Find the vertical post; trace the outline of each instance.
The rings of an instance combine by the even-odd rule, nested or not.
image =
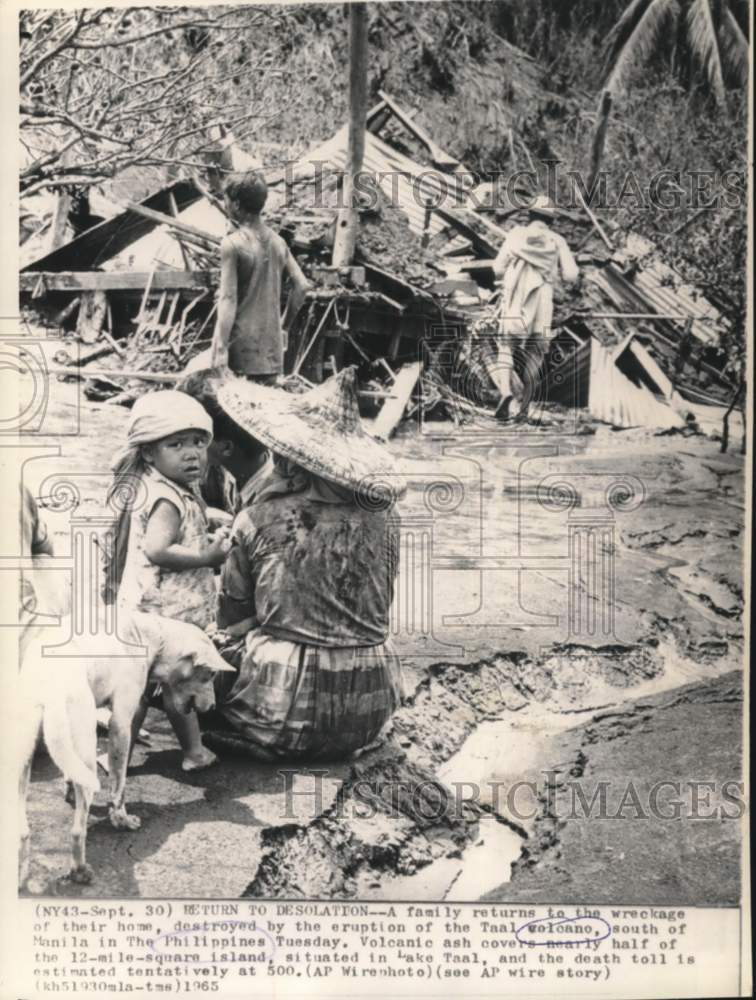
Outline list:
[[[332,259],[333,266],[347,266],[352,263],[356,242],[359,217],[357,211],[354,182],[362,167],[364,155],[367,106],[367,10],[364,2],[352,2],[349,9],[350,64],[349,75],[349,106],[350,110],[347,159],[343,188],[343,205],[338,214]]]

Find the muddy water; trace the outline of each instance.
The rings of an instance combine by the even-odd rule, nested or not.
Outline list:
[[[542,703],[529,703],[521,711],[479,725],[456,753],[437,770],[438,778],[463,799],[474,800],[493,811],[480,822],[480,840],[466,852],[458,873],[443,898],[462,901],[478,899],[509,881],[507,874],[520,855],[531,831],[533,798],[528,799],[526,780],[540,784],[543,768],[554,763],[542,757],[540,749],[551,737],[574,728],[600,710],[620,710],[624,705],[724,673],[729,669],[727,663],[701,664],[681,655],[674,645],[667,643],[660,648],[661,669],[658,674],[619,690],[599,681],[591,685],[590,704],[583,707],[560,708]],[[434,862],[437,880],[442,882],[447,873],[442,862]],[[426,883],[434,877],[429,870],[424,876]],[[519,783],[526,794],[514,791]]]
[[[533,801],[509,800],[509,791],[520,782],[542,783],[544,768],[555,764],[542,754],[554,735],[568,732],[601,711],[621,711],[622,706],[725,673],[740,661],[738,547],[730,549],[731,576],[725,580],[700,565],[703,551],[726,536],[732,514],[716,506],[724,499],[713,477],[686,458],[678,461],[662,442],[635,438],[623,456],[618,437],[553,439],[539,449],[537,441],[466,450],[452,470],[464,481],[468,500],[481,499],[479,512],[472,501],[456,510],[453,523],[439,524],[434,541],[453,544],[462,524],[470,539],[480,523],[481,547],[486,556],[518,553],[529,557],[549,553],[566,532],[569,514],[556,526],[539,487],[543,477],[559,472],[561,494],[579,511],[596,510],[605,498],[607,475],[638,477],[650,514],[639,508],[614,514],[618,610],[624,605],[623,640],[612,652],[615,664],[598,672],[589,648],[540,645],[540,671],[550,675],[544,684],[533,683],[535,697],[517,710],[478,723],[457,750],[437,767],[437,777],[457,795],[476,802],[488,812],[481,820],[479,841],[465,851],[452,881],[453,862],[441,857],[413,878],[445,898],[476,899],[502,887],[533,833]],[[648,545],[628,547],[623,538],[656,526],[661,515],[664,521]],[[650,653],[645,671],[633,664],[633,646]],[[419,898],[410,884],[405,878],[401,887],[407,898]],[[690,494],[690,499],[668,507],[670,496]],[[691,634],[699,641],[698,649],[686,642]]]

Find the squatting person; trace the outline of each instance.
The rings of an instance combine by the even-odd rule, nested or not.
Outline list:
[[[398,471],[391,454],[363,430],[358,412],[353,369],[345,370],[301,396],[228,378],[217,389],[217,401],[243,432],[268,446],[274,458],[266,476],[257,485],[253,500],[235,519],[231,551],[221,573],[218,625],[240,641],[239,676],[226,675],[232,683],[216,690],[216,712],[227,732],[205,733],[207,745],[242,750],[259,759],[340,757],[366,747],[377,739],[402,698],[401,665],[389,636],[389,616],[398,564],[396,538],[398,523],[393,498],[400,493]]]

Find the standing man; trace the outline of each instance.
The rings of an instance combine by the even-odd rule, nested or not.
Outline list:
[[[237,228],[223,239],[221,246],[221,276],[217,319],[211,351],[212,367],[229,367],[235,373],[265,384],[272,384],[283,371],[285,340],[284,329],[296,315],[304,300],[308,282],[285,242],[265,224],[260,216],[268,194],[264,178],[258,172],[250,171],[240,175],[232,175],[224,184],[224,198],[228,215]],[[283,318],[280,311],[281,285],[284,272],[288,273],[292,286]]]
[[[496,414],[506,420],[512,399],[518,392],[521,396],[520,416],[526,417],[532,389],[552,335],[551,326],[553,311],[553,286],[560,272],[564,281],[570,283],[577,281],[579,273],[575,259],[566,241],[548,227],[556,214],[556,207],[547,196],[537,196],[530,207],[528,225],[514,227],[508,234],[495,261],[493,269],[501,284],[498,361],[492,375],[502,398]],[[524,386],[514,371],[515,352],[524,366]]]

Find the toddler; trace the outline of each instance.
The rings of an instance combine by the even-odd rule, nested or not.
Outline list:
[[[182,391],[159,391],[140,397],[131,411],[126,449],[113,462],[114,479],[108,500],[121,508],[107,585],[111,595],[117,594],[118,609],[152,613],[194,624],[204,629],[213,623],[216,599],[214,568],[221,566],[231,545],[224,529],[210,537],[205,507],[197,488],[206,470],[208,447],[212,439],[212,420],[200,404]],[[165,707],[183,751],[182,768],[189,772],[215,763],[215,755],[203,746],[196,714],[178,715],[166,700]],[[134,730],[140,725],[147,707],[146,699]]]

